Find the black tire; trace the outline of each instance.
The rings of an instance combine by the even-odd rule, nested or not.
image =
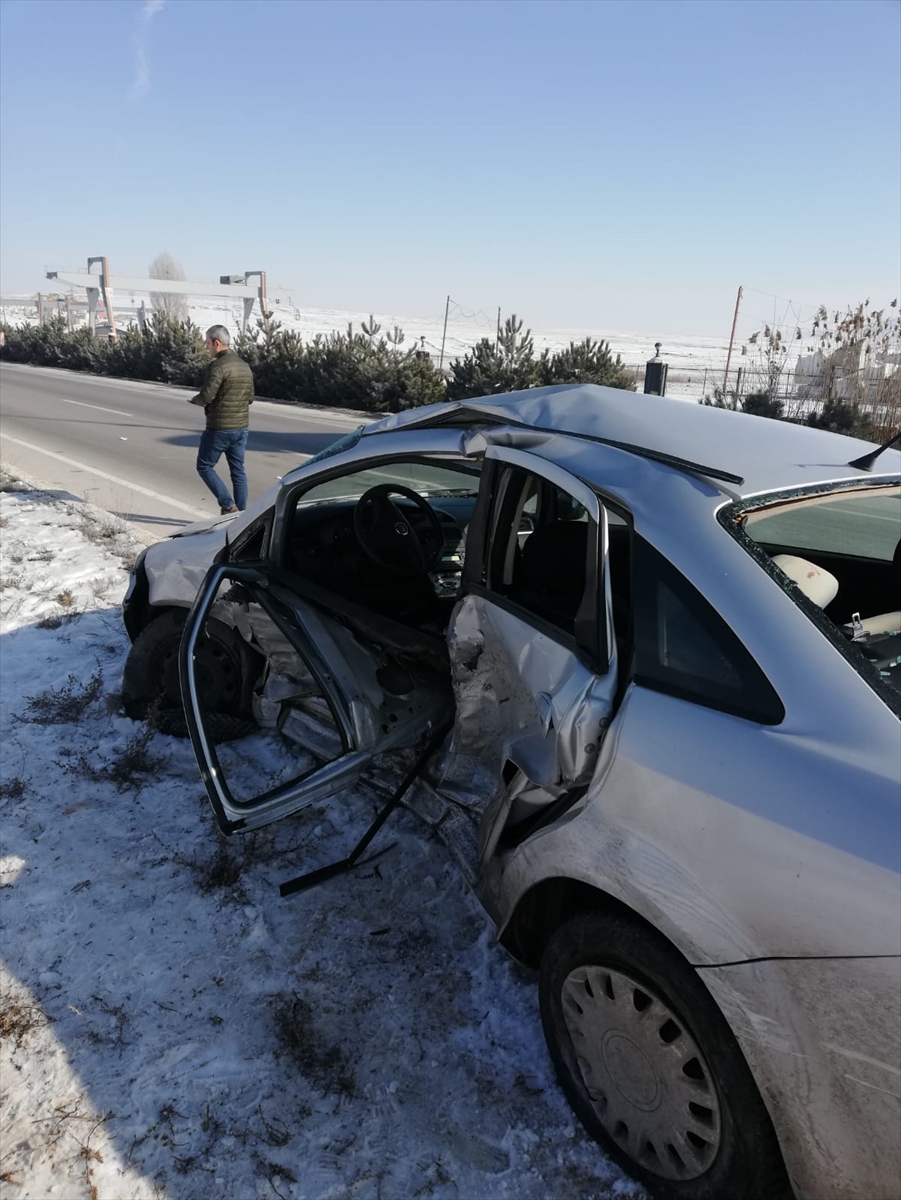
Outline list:
[[[609,1155],[660,1200],[783,1200],[791,1195],[776,1136],[748,1066],[722,1014],[692,968],[668,942],[632,917],[588,912],[571,917],[554,931],[541,959],[540,1006],[545,1035],[560,1084],[583,1125]]]
[[[122,693],[125,713],[134,720],[151,719],[162,732],[179,737],[188,736],[181,698],[178,671],[178,652],[187,611],[168,610],[145,626],[132,645],[124,667]],[[218,742],[244,736],[256,727],[252,713],[253,687],[261,672],[262,660],[234,629],[214,619],[205,621],[205,636],[198,641],[196,657],[199,691],[210,719],[210,733]]]

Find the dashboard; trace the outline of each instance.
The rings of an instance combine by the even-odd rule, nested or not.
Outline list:
[[[360,546],[354,531],[353,518],[357,500],[351,498],[326,501],[308,505],[298,505],[292,520],[288,540],[286,563],[294,572],[343,593],[349,584],[371,583],[390,574],[372,562]],[[438,568],[429,576],[438,598],[446,598],[456,593],[462,569],[466,528],[471,518],[476,500],[474,495],[443,495],[426,498],[439,519],[445,537]],[[393,497],[392,502],[400,509],[415,532],[427,537],[431,531],[426,517],[411,501]]]

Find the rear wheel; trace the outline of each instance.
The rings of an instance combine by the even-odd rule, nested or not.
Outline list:
[[[186,610],[169,610],[150,622],[137,637],[126,660],[123,676],[123,701],[126,714],[133,719],[153,719],[163,733],[186,737],[187,727],[182,706],[178,669],[178,650],[187,614]],[[262,669],[262,660],[235,630],[219,621],[210,618],[205,624],[205,636],[198,640],[195,656],[198,687],[205,711],[209,714],[212,735],[219,741],[241,736],[255,728],[251,704],[253,687]]]
[[[775,1132],[749,1070],[727,1023],[694,971],[669,943],[632,918],[584,912],[563,923],[552,935],[541,962],[540,997],[544,1031],[560,1083],[582,1123],[614,1158],[661,1200],[779,1200],[790,1195]]]

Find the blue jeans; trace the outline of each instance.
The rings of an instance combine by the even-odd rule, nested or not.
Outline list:
[[[248,428],[231,430],[205,430],[201,435],[196,464],[197,473],[216,498],[221,509],[227,509],[235,505],[242,511],[247,507],[247,482],[244,464],[244,458]],[[234,500],[214,470],[223,452],[226,457],[234,493]]]

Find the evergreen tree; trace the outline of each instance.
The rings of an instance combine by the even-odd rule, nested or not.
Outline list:
[[[608,342],[587,337],[581,343],[571,342],[566,349],[552,353],[543,351],[539,370],[541,385],[567,383],[589,383],[629,390],[634,390],[634,374],[625,368],[619,355],[613,356]]]
[[[368,323],[364,321],[361,325],[362,332],[369,340],[371,346],[374,337],[381,329],[381,325],[375,321],[374,315],[370,313]]]
[[[766,390],[759,392],[753,392],[746,396],[741,403],[741,410],[748,414],[766,417],[773,419],[782,419],[784,410],[784,404],[782,400],[769,394]]]
[[[405,341],[405,335],[399,326],[395,325],[392,330],[385,335],[388,342],[394,346],[396,353],[400,346]]]
[[[539,365],[534,356],[534,345],[530,329],[522,332],[523,322],[514,314],[505,321],[495,344],[486,338],[481,339],[463,358],[452,362],[447,387],[448,399],[458,399],[525,389],[537,386],[540,381]]]
[[[861,409],[858,404],[852,401],[844,401],[830,397],[824,403],[820,411],[810,413],[807,418],[806,425],[869,440],[874,438],[874,430],[873,423],[868,413]]]

